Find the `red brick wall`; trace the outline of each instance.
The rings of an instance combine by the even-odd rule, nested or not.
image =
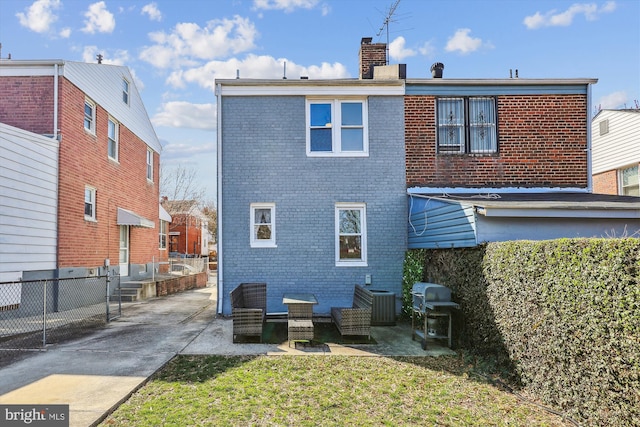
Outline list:
[[[593,193],[608,194],[618,195],[618,174],[616,170],[612,170],[610,171],[604,172],[593,176]]]
[[[0,77],[0,122],[39,134],[54,134],[53,115],[54,92],[53,88],[54,76],[38,76],[36,77]]]
[[[107,126],[109,115],[101,106],[96,106],[96,136],[86,132],[83,125],[85,94],[65,79],[59,89],[61,109],[60,114],[60,126],[62,137],[60,148],[59,213],[59,247],[58,261],[59,267],[101,265],[105,258],[110,258],[112,265],[117,265],[119,246],[119,227],[116,222],[118,207],[130,210],[154,222],[155,228],[130,227],[130,248],[129,263],[142,264],[159,259],[158,226],[158,203],[159,197],[158,184],[159,156],[154,152],[154,183],[149,183],[146,178],[146,144],[123,125],[119,124],[119,163],[107,158]],[[85,184],[96,188],[96,222],[86,221],[83,214]]]
[[[587,100],[585,95],[555,95],[501,96],[497,97],[498,133],[498,153],[489,155],[451,154],[436,154],[435,96],[414,95],[405,97],[405,133],[407,186],[458,187],[578,187],[583,188],[587,186]]]
[[[156,282],[156,296],[164,296],[192,289],[204,288],[207,284],[207,273],[203,272],[194,275],[182,276],[166,280]]]
[[[169,226],[169,232],[178,232],[180,233],[178,237],[177,252],[181,253],[201,255],[208,255],[208,253],[201,253],[202,247],[202,236],[201,221],[194,217],[182,214],[172,215],[172,221]]]
[[[159,259],[158,238],[159,156],[154,152],[154,183],[149,183],[146,178],[146,144],[123,125],[119,126],[119,164],[107,158],[107,125],[108,113],[98,105],[96,109],[96,136],[84,131],[84,93],[65,78],[59,77],[59,98],[58,127],[61,136],[59,156],[58,247],[58,268],[73,267],[95,267],[103,264],[105,258],[110,258],[113,266],[118,264],[119,228],[116,223],[117,207],[129,209],[154,222],[157,227],[153,229],[130,227],[130,263],[143,264]],[[10,125],[37,133],[53,133],[53,77],[2,77],[0,81],[0,121]],[[96,188],[96,222],[86,221],[84,217],[84,194],[85,184]]]

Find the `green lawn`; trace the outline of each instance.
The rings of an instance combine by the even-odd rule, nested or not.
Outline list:
[[[258,356],[254,357],[196,356],[178,356],[100,425],[106,426],[241,426],[254,425],[287,426],[564,426],[562,419],[498,389],[472,373],[457,358],[318,356]]]

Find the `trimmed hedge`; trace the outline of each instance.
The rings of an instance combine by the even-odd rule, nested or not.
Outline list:
[[[640,239],[562,239],[550,241],[522,241],[491,243],[472,249],[426,250],[409,251],[404,267],[424,261],[421,280],[444,284],[452,289],[455,300],[461,304],[461,316],[457,316],[455,335],[458,345],[472,352],[495,358],[519,377],[523,387],[546,403],[589,425],[640,426]],[[405,281],[405,287],[411,287],[414,282]]]

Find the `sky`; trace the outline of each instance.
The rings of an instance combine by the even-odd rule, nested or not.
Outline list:
[[[127,0],[0,0],[0,57],[19,60],[48,59],[94,62],[100,53],[105,63],[129,66],[163,149],[160,158],[165,171],[180,165],[196,172],[197,184],[205,190],[207,201],[216,202],[216,102],[213,86],[216,78],[281,78],[285,75],[289,78],[358,78],[358,47],[363,36],[389,44],[389,64],[407,64],[407,78],[431,78],[430,67],[435,62],[445,63],[443,78],[509,78],[517,69],[519,78],[598,78],[592,89],[593,114],[597,109],[634,108],[640,101],[640,0],[569,1],[521,0]]]

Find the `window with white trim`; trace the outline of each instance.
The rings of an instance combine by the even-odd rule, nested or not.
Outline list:
[[[307,128],[306,143],[308,156],[368,156],[368,120],[367,103],[365,99],[309,99],[306,106]]]
[[[153,181],[153,152],[151,149],[147,148],[146,159],[146,174],[147,180],[152,181]]]
[[[123,102],[127,105],[129,105],[129,100],[130,86],[129,82],[125,79],[123,79],[122,92],[122,96]]]
[[[90,133],[95,135],[95,130],[96,108],[95,103],[94,103],[88,99],[85,99],[84,108],[84,129]]]
[[[337,203],[335,206],[335,256],[336,266],[367,266],[366,207],[365,203]]]
[[[96,221],[96,189],[90,186],[85,186],[84,207],[84,216],[85,220]]]
[[[437,151],[442,154],[453,153],[496,153],[498,149],[497,142],[497,120],[495,102],[495,97],[453,97],[451,98],[437,98]]]
[[[110,117],[108,120],[108,157],[117,161],[118,161],[119,128],[119,124],[115,120]]]
[[[252,247],[276,247],[275,210],[275,203],[252,203],[250,206],[250,222],[251,226],[250,245]]]
[[[620,194],[623,195],[636,196],[640,196],[640,182],[639,167],[640,166],[636,165],[631,167],[626,168],[619,171],[620,175]]]
[[[167,228],[168,222],[161,219],[159,221],[160,226],[159,227],[159,249],[162,250],[166,250],[167,246]]]

